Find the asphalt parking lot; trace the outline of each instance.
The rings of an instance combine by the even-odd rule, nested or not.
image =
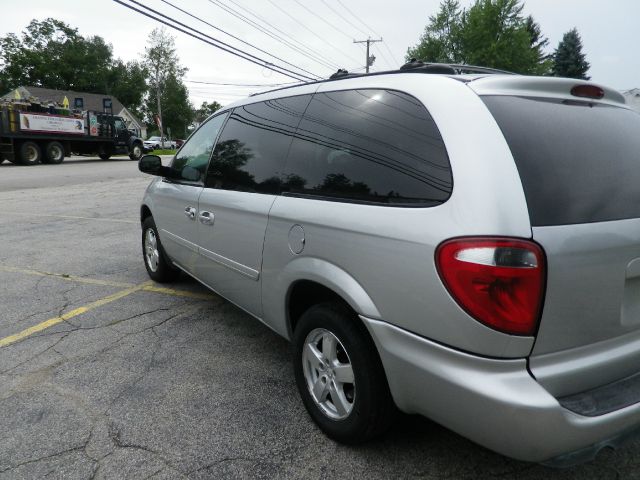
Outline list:
[[[334,443],[318,431],[304,410],[295,386],[288,344],[261,324],[185,276],[173,284],[160,286],[148,280],[140,252],[139,203],[149,178],[138,172],[135,161],[75,159],[56,166],[17,167],[6,163],[0,165],[0,459],[0,479],[65,478],[71,479],[108,478],[270,478],[581,479],[640,479],[640,443],[639,439],[616,451],[603,451],[594,462],[562,471],[510,460],[491,452],[427,420],[402,415],[385,438],[362,446],[348,447]]]

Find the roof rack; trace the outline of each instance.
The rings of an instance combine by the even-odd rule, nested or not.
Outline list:
[[[350,73],[344,69],[339,69],[327,79],[313,81],[277,88],[271,90],[253,93],[250,96],[258,95],[275,91],[296,87],[296,86],[328,82],[349,78],[372,76],[391,74],[412,73],[438,74],[449,75],[480,74],[492,74],[519,75],[513,72],[486,67],[462,64],[434,63],[429,63],[413,58],[403,65],[397,70],[393,70],[368,73]]]
[[[437,63],[427,63],[412,57],[412,59],[400,67],[400,70],[406,71],[407,70],[419,71],[425,73],[429,73],[450,74],[454,75],[458,74],[503,74],[516,75],[515,73],[504,70],[478,66],[463,64]]]

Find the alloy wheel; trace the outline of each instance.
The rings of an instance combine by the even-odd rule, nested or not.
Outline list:
[[[325,415],[334,420],[345,420],[350,414],[354,405],[356,392],[353,368],[348,353],[338,338],[331,332],[322,328],[316,328],[307,335],[304,345],[302,357],[304,377],[311,396],[318,407]]]
[[[149,228],[146,232],[145,237],[145,259],[149,268],[152,272],[156,272],[158,269],[160,259],[159,255],[157,238],[155,233],[153,229]]]

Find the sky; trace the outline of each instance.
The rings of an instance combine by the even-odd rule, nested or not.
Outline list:
[[[206,24],[210,24],[315,75],[327,77],[339,67],[352,71],[362,71],[365,63],[365,47],[352,41],[382,38],[383,42],[373,44],[372,53],[377,57],[371,71],[394,69],[403,63],[407,48],[417,43],[431,15],[437,12],[440,0],[245,0],[139,0],[144,4],[213,37],[275,62],[273,58],[235,40]],[[611,0],[605,4],[595,0],[527,0],[523,13],[533,15],[550,43],[550,50],[556,47],[565,32],[576,26],[581,35],[592,81],[623,90],[640,87],[640,63],[637,58],[638,33],[637,20],[640,16],[640,0]],[[149,32],[160,24],[111,0],[95,0],[91,2],[75,0],[25,0],[10,12],[11,22],[0,21],[0,36],[22,31],[32,19],[57,18],[78,29],[83,36],[99,35],[112,45],[114,55],[126,61],[141,59]],[[270,87],[215,85],[221,83],[269,85],[292,82],[290,78],[240,59],[180,32],[167,28],[175,38],[177,54],[182,65],[189,69],[184,78],[194,105],[213,100],[225,104]],[[278,41],[229,13],[229,7],[279,37]],[[460,0],[462,7],[470,6],[474,0]],[[0,6],[4,3],[14,5],[16,0],[0,0]],[[193,16],[178,11],[167,2],[179,7]]]

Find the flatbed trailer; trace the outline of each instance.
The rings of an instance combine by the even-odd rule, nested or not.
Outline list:
[[[0,109],[0,163],[5,160],[20,165],[34,165],[41,163],[58,164],[72,154],[94,154],[105,160],[116,154],[127,153],[132,160],[138,160],[143,154],[143,142],[135,133],[127,129],[125,121],[120,117],[109,114],[90,111],[74,114],[66,114],[19,110],[14,108],[6,107]]]

